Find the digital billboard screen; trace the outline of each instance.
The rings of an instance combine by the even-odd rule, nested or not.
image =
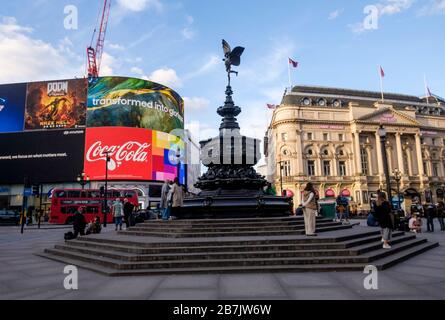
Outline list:
[[[165,132],[170,132],[175,129],[184,129],[184,103],[182,98],[174,91],[162,85],[141,79],[118,77],[103,77],[97,79],[89,84],[88,93],[87,127],[126,127],[150,129]]]
[[[26,94],[27,85],[24,83],[20,84],[16,84],[0,85],[0,133],[11,132],[19,132],[23,130],[24,123],[24,119]]]
[[[0,135],[0,184],[23,183],[25,176],[31,183],[64,182],[76,181],[76,177],[83,170],[83,153],[85,141],[85,129],[77,130],[37,131],[32,132],[8,133]]]
[[[27,88],[25,122],[25,130],[63,129],[85,128],[86,122],[87,84],[87,79],[75,79],[69,80],[52,81],[29,83]]]
[[[184,155],[184,144],[178,137],[162,132],[138,128],[112,127],[102,127],[100,128],[88,128],[86,134],[85,157],[84,169],[86,174],[93,180],[105,180],[106,170],[106,151],[109,155],[108,174],[108,180],[154,180],[161,181],[167,179],[172,180],[177,176],[176,149]],[[183,177],[184,172],[181,170]]]

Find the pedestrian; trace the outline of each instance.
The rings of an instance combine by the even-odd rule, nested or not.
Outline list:
[[[316,228],[317,203],[316,200],[316,192],[312,184],[313,183],[308,183],[304,189],[302,206],[304,215],[305,228],[306,236],[318,236],[315,232]]]
[[[394,225],[392,215],[392,211],[390,203],[388,201],[385,193],[380,192],[378,195],[377,201],[375,209],[375,216],[380,225],[382,237],[383,247],[385,249],[391,249],[390,242],[392,234],[392,230],[394,229]]]
[[[434,219],[436,216],[436,208],[433,204],[429,203],[428,205],[427,203],[425,210],[424,210],[427,221],[427,232],[434,232]]]
[[[79,207],[77,211],[75,213],[73,218],[73,222],[74,238],[77,238],[80,232],[81,237],[85,235],[85,228],[87,224],[86,221],[84,214],[84,207]]]
[[[159,205],[161,211],[161,215],[163,220],[169,220],[171,207],[169,205],[169,200],[168,198],[171,187],[171,181],[169,180],[165,180],[161,190],[161,201]]]
[[[417,233],[421,233],[422,222],[418,214],[419,213],[414,213],[412,217],[410,218],[409,223],[409,227],[410,231],[417,234]]]
[[[183,205],[184,193],[183,189],[179,184],[179,179],[175,178],[172,186],[169,193],[168,197],[171,203],[171,215],[175,217],[179,217],[181,208]]]
[[[124,215],[123,212],[123,207],[122,203],[119,198],[116,198],[116,199],[112,206],[112,210],[113,216],[115,220],[115,231],[117,231],[119,226],[119,230],[122,230],[122,219]]]
[[[129,202],[128,198],[125,198],[124,200],[124,204],[123,208],[126,225],[126,229],[129,229],[132,223],[131,224],[133,217],[133,211],[135,206],[130,202]]]
[[[445,220],[444,222],[445,214],[445,204],[443,200],[444,199],[440,200],[439,200],[437,208],[437,214],[441,229],[441,231],[445,231]]]

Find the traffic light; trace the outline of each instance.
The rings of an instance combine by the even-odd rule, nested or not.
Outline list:
[[[35,196],[39,197],[40,193],[39,188],[40,190],[40,186],[38,185],[33,185],[32,188],[32,195]]]

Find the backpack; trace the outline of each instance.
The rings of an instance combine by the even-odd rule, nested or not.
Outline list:
[[[73,232],[70,231],[70,232],[65,233],[64,236],[65,241],[70,240],[76,239],[75,238]]]

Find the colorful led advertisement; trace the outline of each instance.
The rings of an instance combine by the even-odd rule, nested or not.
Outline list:
[[[87,128],[86,138],[84,167],[85,173],[89,176],[91,180],[105,180],[106,172],[106,153],[108,152],[109,159],[108,170],[108,180],[163,180],[168,179],[173,180],[177,175],[176,157],[178,148],[181,155],[184,153],[184,144],[178,137],[161,132],[138,128],[113,127]]]
[[[76,79],[72,80],[66,80],[43,82],[28,83],[25,117],[25,130],[60,129],[67,129],[84,128],[86,123],[87,80],[83,79]]]
[[[0,85],[0,133],[13,132],[18,132],[23,131],[24,121],[24,111],[25,107],[26,91],[27,85],[24,83],[20,84]]]
[[[87,127],[126,127],[150,129],[165,132],[170,132],[175,129],[184,129],[184,104],[182,99],[176,92],[162,85],[141,79],[120,77],[101,77],[89,84],[88,93]]]

